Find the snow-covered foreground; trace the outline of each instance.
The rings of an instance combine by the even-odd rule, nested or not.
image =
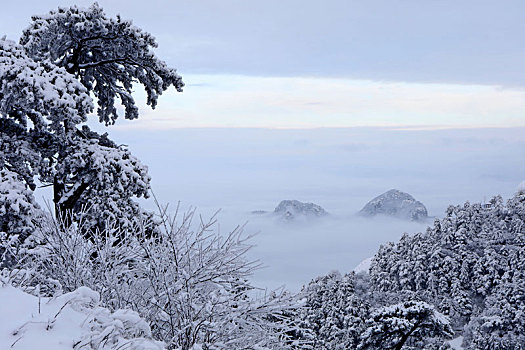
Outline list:
[[[2,322],[0,322],[0,349],[32,350],[37,349],[51,349],[55,350],[68,349],[126,349],[157,350],[164,349],[163,343],[151,340],[149,325],[134,312],[129,310],[118,310],[113,313],[106,309],[99,306],[99,294],[86,287],[82,287],[73,292],[65,294],[56,298],[40,298],[33,296],[0,281],[0,308],[2,315]]]

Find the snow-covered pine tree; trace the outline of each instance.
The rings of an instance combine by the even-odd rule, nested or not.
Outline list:
[[[133,25],[131,21],[121,19],[120,16],[113,18],[108,17],[97,3],[86,9],[76,6],[60,8],[42,16],[33,16],[31,24],[22,34],[20,42],[32,58],[38,61],[49,60],[59,67],[63,67],[77,78],[97,99],[98,107],[97,113],[101,122],[112,125],[118,117],[115,103],[118,98],[125,109],[125,119],[138,119],[138,110],[132,95],[132,90],[134,83],[142,84],[147,94],[147,103],[154,109],[160,95],[172,85],[180,92],[184,85],[181,78],[174,69],[170,68],[153,53],[152,49],[158,46],[152,35]]]
[[[510,343],[514,330],[520,328],[520,323],[514,320],[512,308],[519,303],[520,290],[515,288],[513,292],[503,292],[507,290],[513,290],[511,280],[525,269],[523,258],[525,254],[524,234],[525,206],[525,196],[522,190],[505,203],[500,196],[491,199],[489,208],[480,205],[467,203],[461,206],[452,206],[447,209],[445,217],[436,221],[426,232],[403,237],[397,244],[389,244],[382,247],[374,257],[370,271],[370,283],[371,293],[380,297],[382,293],[394,300],[396,295],[411,293],[419,299],[435,305],[439,311],[449,317],[454,328],[460,332],[464,329],[470,329],[471,336],[465,338],[465,345],[474,348],[485,348],[480,345],[494,334],[503,334],[508,327],[510,337],[506,342]],[[485,321],[492,317],[499,320],[491,325]],[[512,300],[505,304],[504,299]],[[510,294],[515,296],[509,299]]]
[[[447,318],[435,310],[433,306],[424,302],[418,301],[406,301],[401,303],[376,309],[370,314],[370,318],[366,322],[366,329],[361,336],[361,341],[357,349],[384,349],[401,350],[405,345],[414,344],[423,341],[427,338],[448,338],[454,334]]]
[[[32,195],[20,189],[35,190],[34,175],[45,175],[49,171],[51,163],[56,153],[56,147],[60,140],[67,140],[65,126],[85,121],[87,115],[92,109],[91,100],[85,88],[71,75],[64,70],[48,62],[36,62],[30,58],[22,47],[13,42],[2,38],[0,42],[0,127],[0,167],[4,180],[13,184],[10,202],[15,201],[13,197],[16,192],[20,195],[17,201],[29,203],[24,207],[37,207]],[[8,229],[7,236],[19,233],[15,227],[23,226],[25,231],[23,236],[28,234],[28,218],[22,220],[13,215],[4,217],[3,227]],[[5,197],[2,201],[3,206],[8,207]],[[24,215],[30,216],[34,214],[25,210]]]
[[[18,174],[30,190],[35,188],[35,175],[45,185],[53,186],[56,213],[67,225],[73,220],[78,221],[80,213],[85,213],[94,228],[103,228],[104,221],[116,219],[125,228],[137,223],[136,217],[142,212],[133,198],[148,195],[150,177],[145,166],[126,149],[113,143],[108,137],[80,127],[94,108],[92,98],[96,99],[98,119],[107,125],[114,123],[118,116],[117,108],[119,103],[123,105],[125,119],[138,118],[138,110],[131,92],[137,84],[143,86],[148,96],[147,103],[154,109],[160,95],[171,86],[182,92],[183,82],[177,72],[155,56],[152,49],[157,46],[153,36],[119,17],[109,18],[97,3],[89,8],[72,7],[59,9],[42,16],[33,16],[31,24],[23,33],[19,45],[7,40],[0,40],[0,126],[0,146],[9,156],[0,157],[0,166]]]
[[[308,285],[304,287],[299,296],[302,300],[301,307],[297,314],[300,332],[299,336],[303,338],[314,349],[338,350],[349,349],[355,349],[359,343],[360,335],[365,329],[364,325],[369,313],[370,305],[367,301],[356,294],[355,285],[355,277],[353,273],[342,276],[339,272],[335,271],[325,276],[321,276],[311,281]]]
[[[34,199],[31,191],[28,190],[17,174],[6,169],[0,170],[0,270],[4,267],[13,265],[18,250],[26,239],[34,229],[34,224],[33,220],[37,214],[39,208]]]
[[[525,274],[524,270],[516,270],[508,281],[499,285],[494,292],[487,298],[483,312],[478,316],[473,318],[471,322],[467,325],[465,333],[465,339],[466,349],[472,350],[479,349],[510,350],[525,350]],[[525,263],[524,257],[522,255],[523,262]]]
[[[55,188],[55,201],[58,205],[62,219],[68,226],[69,214],[75,221],[83,220],[85,227],[91,227],[101,229],[109,222],[113,225],[119,225],[123,231],[130,230],[144,218],[148,216],[133,199],[133,197],[148,197],[150,177],[145,166],[124,147],[119,147],[111,142],[105,141],[100,137],[90,139],[76,138],[69,143],[68,148],[60,162],[53,168],[52,177],[44,177],[49,181],[53,180]]]

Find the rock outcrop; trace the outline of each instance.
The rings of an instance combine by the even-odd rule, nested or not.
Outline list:
[[[368,216],[385,215],[412,221],[425,221],[428,217],[428,213],[426,207],[409,194],[395,189],[386,192],[368,202],[359,213],[364,216]]]
[[[279,203],[279,205],[275,208],[274,213],[287,220],[292,220],[300,217],[303,218],[314,218],[323,217],[329,214],[320,206],[313,203],[304,203],[297,200],[284,200]]]

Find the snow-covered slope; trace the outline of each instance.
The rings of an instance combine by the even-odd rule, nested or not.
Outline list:
[[[525,180],[521,182],[518,186],[517,191],[520,192],[525,192]]]
[[[361,273],[363,272],[367,274],[369,273],[370,265],[371,267],[372,259],[374,257],[369,257],[360,262],[353,270],[356,273]]]
[[[359,213],[365,216],[386,215],[396,217],[402,219],[414,221],[422,221],[427,219],[428,215],[426,207],[420,202],[414,199],[410,194],[393,189],[384,193],[368,202]]]
[[[156,350],[164,349],[164,343],[151,340],[151,331],[149,326],[136,312],[128,310],[118,310],[113,313],[107,309],[99,306],[99,294],[86,287],[82,287],[73,292],[62,295],[56,298],[39,298],[26,293],[0,280],[0,308],[2,316],[0,320],[0,349],[30,350],[39,349],[67,350],[76,349],[113,349]]]
[[[456,350],[460,350],[464,349],[461,345],[463,341],[463,336],[459,336],[459,337],[453,339],[448,342],[452,349]]]

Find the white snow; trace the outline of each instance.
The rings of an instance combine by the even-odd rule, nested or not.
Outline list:
[[[448,342],[450,346],[454,349],[458,350],[462,350],[463,348],[461,345],[463,341],[463,337],[461,336],[458,337]]]
[[[518,192],[525,191],[525,180],[521,182],[518,186],[517,190]]]
[[[353,270],[356,273],[362,273],[360,272],[368,273],[371,265],[372,260],[372,256],[361,261]]]
[[[118,310],[114,313],[98,305],[100,295],[87,287],[82,287],[73,292],[54,298],[40,298],[28,294],[0,280],[0,310],[2,310],[2,320],[0,324],[0,349],[30,350],[35,349],[51,349],[55,350],[84,348],[108,349],[127,348],[125,349],[157,350],[164,349],[163,343],[151,340],[149,326],[135,312],[128,310]]]

